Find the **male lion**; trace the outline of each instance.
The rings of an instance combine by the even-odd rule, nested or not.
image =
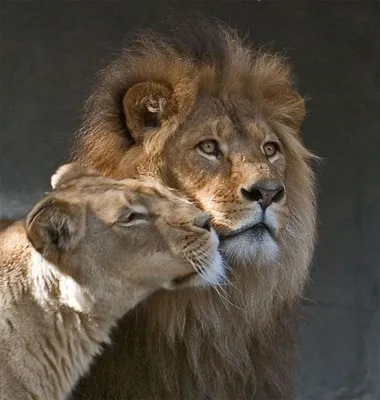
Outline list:
[[[91,360],[102,350],[102,343],[109,342],[110,331],[125,313],[158,289],[215,284],[223,280],[224,270],[218,249],[219,239],[209,223],[210,217],[189,202],[154,182],[127,179],[121,182],[101,177],[94,172],[74,164],[62,166],[51,180],[55,190],[44,197],[31,211],[25,220],[0,233],[0,399],[15,400],[35,399],[44,400],[64,400],[81,375],[88,370]]]
[[[292,374],[296,349],[297,306],[302,295],[314,246],[316,205],[313,173],[308,165],[311,155],[302,144],[299,131],[305,113],[303,99],[292,89],[290,68],[281,57],[247,46],[232,29],[205,23],[181,28],[167,36],[146,32],[103,72],[99,85],[90,99],[82,132],[78,139],[74,158],[84,165],[94,167],[108,177],[121,178],[150,174],[188,197],[212,216],[212,224],[220,236],[222,252],[231,270],[228,285],[216,290],[212,288],[201,293],[191,290],[156,293],[125,318],[114,337],[116,344],[100,358],[87,379],[81,381],[75,399],[192,400],[293,399]]]

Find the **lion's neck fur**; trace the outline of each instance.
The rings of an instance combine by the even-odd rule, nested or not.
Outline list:
[[[2,361],[0,368],[0,398],[9,398],[10,394],[12,399],[27,398],[62,399],[70,392],[78,379],[87,371],[94,356],[102,350],[102,343],[109,343],[109,334],[112,327],[116,322],[116,318],[97,315],[95,305],[96,300],[73,279],[61,273],[29,246],[25,238],[19,235],[13,236],[0,236],[0,254],[2,261],[0,272],[0,354]]]

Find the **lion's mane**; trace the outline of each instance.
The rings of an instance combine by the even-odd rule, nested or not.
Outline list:
[[[282,57],[249,46],[239,38],[235,31],[220,25],[216,27],[206,23],[188,28],[182,27],[166,37],[150,32],[142,33],[101,75],[99,84],[89,100],[84,124],[77,141],[75,159],[109,176],[120,177],[120,163],[129,166],[131,175],[136,175],[136,167],[140,172],[146,158],[146,169],[154,173],[159,177],[161,164],[160,151],[168,139],[185,120],[196,104],[200,93],[211,93],[217,96],[234,93],[247,94],[277,130],[276,132],[292,151],[287,163],[286,181],[291,222],[280,238],[280,263],[262,268],[243,260],[235,263],[230,275],[231,284],[217,290],[201,291],[189,290],[170,293],[162,292],[153,296],[124,319],[114,337],[115,345],[95,364],[91,376],[79,386],[77,397],[90,393],[89,398],[136,399],[234,400],[253,398],[262,400],[292,399],[292,371],[294,363],[297,311],[307,278],[315,240],[315,217],[316,213],[314,179],[309,163],[311,155],[303,146],[298,131],[304,116],[303,101],[291,88],[291,69]],[[125,115],[122,104],[125,93],[135,84],[146,81],[163,82],[172,88],[176,103],[171,114],[176,115],[163,125],[159,135],[147,135],[143,146],[137,146],[125,123]]]

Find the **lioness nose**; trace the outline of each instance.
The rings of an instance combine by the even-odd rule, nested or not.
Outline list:
[[[261,182],[251,186],[248,190],[243,188],[241,190],[242,196],[248,200],[257,201],[264,209],[273,203],[279,202],[284,198],[285,192],[284,186],[282,184],[269,182]]]
[[[193,225],[199,228],[204,229],[208,231],[211,231],[211,220],[209,215],[205,213],[202,213],[202,214],[196,217],[193,221]]]

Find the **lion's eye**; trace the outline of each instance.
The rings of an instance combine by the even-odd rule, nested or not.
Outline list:
[[[218,157],[220,154],[221,153],[217,142],[216,140],[208,139],[203,141],[198,144],[198,148],[205,154],[211,156]]]
[[[263,146],[263,150],[265,154],[268,158],[273,157],[277,152],[279,148],[277,143],[273,142],[268,142]]]

